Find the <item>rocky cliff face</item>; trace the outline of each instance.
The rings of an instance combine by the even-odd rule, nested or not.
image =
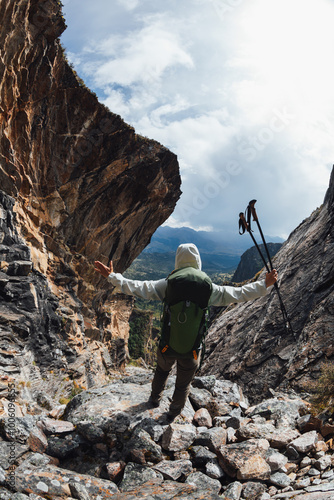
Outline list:
[[[113,365],[117,367],[124,361],[132,298],[115,299],[106,283],[95,273],[92,264],[96,258],[107,263],[112,257],[117,271],[123,271],[148,243],[153,232],[171,213],[180,195],[180,180],[177,157],[158,143],[135,134],[134,129],[99,103],[94,95],[81,83],[67,62],[58,38],[66,27],[58,0],[0,0],[1,31],[0,36],[0,138],[1,239],[1,306],[6,311],[1,319],[1,328],[15,348],[30,353],[30,367],[42,365],[50,370],[63,368],[68,371],[70,362],[72,372],[86,386],[105,376]],[[24,381],[23,367],[17,368],[16,373],[21,373]],[[36,377],[46,377],[36,370]]]
[[[263,266],[263,262],[256,247],[254,246],[244,252],[241,257],[237,268],[231,280],[232,282],[236,283],[240,283],[244,281],[252,278],[261,270]],[[282,245],[281,243],[267,243],[267,247],[271,258],[278,252]],[[264,257],[266,254],[264,244],[260,244],[259,247]]]
[[[229,308],[213,323],[208,336],[208,349],[210,353],[204,365],[204,373],[224,376],[240,383],[249,397],[255,401],[267,394],[270,388],[293,389],[299,392],[310,389],[312,383],[318,378],[322,362],[334,360],[334,274],[333,259],[334,237],[334,171],[333,169],[329,187],[322,206],[296,228],[274,258],[273,265],[279,270],[279,286],[296,338],[286,330],[279,305],[277,295],[273,289],[269,295],[255,301]]]

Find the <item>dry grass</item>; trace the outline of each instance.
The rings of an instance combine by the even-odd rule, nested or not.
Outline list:
[[[318,381],[314,385],[315,392],[311,399],[311,402],[314,412],[319,414],[324,411],[326,411],[334,416],[334,362],[327,362],[322,364],[321,370],[321,374]]]

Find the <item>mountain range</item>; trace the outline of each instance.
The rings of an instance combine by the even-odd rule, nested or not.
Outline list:
[[[175,228],[167,226],[160,226],[153,235],[149,244],[126,271],[125,275],[130,278],[137,279],[159,279],[164,277],[169,274],[174,267],[175,252],[178,246],[183,243],[194,243],[198,248],[201,255],[203,270],[207,272],[211,276],[217,273],[233,273],[239,265],[241,256],[253,245],[252,240],[246,235],[240,236],[237,231],[234,233],[229,233],[214,231],[197,231],[189,227]],[[276,244],[284,242],[281,238],[277,237],[265,236],[267,241]]]

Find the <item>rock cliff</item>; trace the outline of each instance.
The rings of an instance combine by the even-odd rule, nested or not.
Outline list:
[[[257,249],[255,245],[244,252],[241,256],[240,261],[236,270],[234,274],[230,280],[235,283],[240,283],[244,281],[252,278],[261,270],[263,266],[263,262]],[[267,243],[267,247],[269,251],[270,257],[274,257],[283,244],[280,243]],[[264,256],[266,255],[264,245],[260,243],[259,247],[261,251]]]
[[[275,289],[269,295],[255,301],[229,307],[216,319],[209,332],[207,346],[209,354],[203,367],[203,373],[220,375],[238,382],[252,400],[256,401],[268,394],[269,389],[281,389],[294,390],[301,394],[304,390],[308,391],[319,375],[322,362],[334,360],[334,273],[333,260],[334,238],[334,169],[333,169],[328,190],[322,206],[316,210],[293,231],[273,260],[273,264],[279,272],[279,288],[296,337],[286,330]],[[265,276],[263,271],[260,278]]]
[[[124,362],[132,298],[115,298],[102,278],[94,272],[93,263],[96,258],[107,263],[112,257],[117,271],[123,271],[148,243],[155,229],[171,214],[180,195],[180,175],[176,156],[157,142],[140,136],[117,115],[106,109],[84,85],[69,66],[58,38],[66,27],[58,0],[0,0],[1,31],[0,36],[0,154],[1,220],[1,308],[1,330],[11,346],[26,355],[15,360],[15,374],[27,383],[27,371],[32,370],[39,381],[55,369],[64,369],[86,386],[106,377],[111,367],[117,367]],[[1,361],[7,374],[14,357],[8,354],[9,358]],[[25,356],[29,357],[29,366],[19,363]],[[47,374],[38,373],[42,366],[49,369]]]

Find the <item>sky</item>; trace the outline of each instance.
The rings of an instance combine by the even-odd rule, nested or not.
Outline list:
[[[141,135],[158,141],[177,155],[180,167],[182,194],[171,217],[165,223],[170,226],[237,233],[239,212],[244,211],[250,200],[255,198],[258,216],[264,233],[284,239],[323,202],[334,160],[334,67],[332,63],[334,43],[334,0],[63,0],[63,12],[68,27],[61,38],[69,60],[86,84],[111,111],[119,115]]]

